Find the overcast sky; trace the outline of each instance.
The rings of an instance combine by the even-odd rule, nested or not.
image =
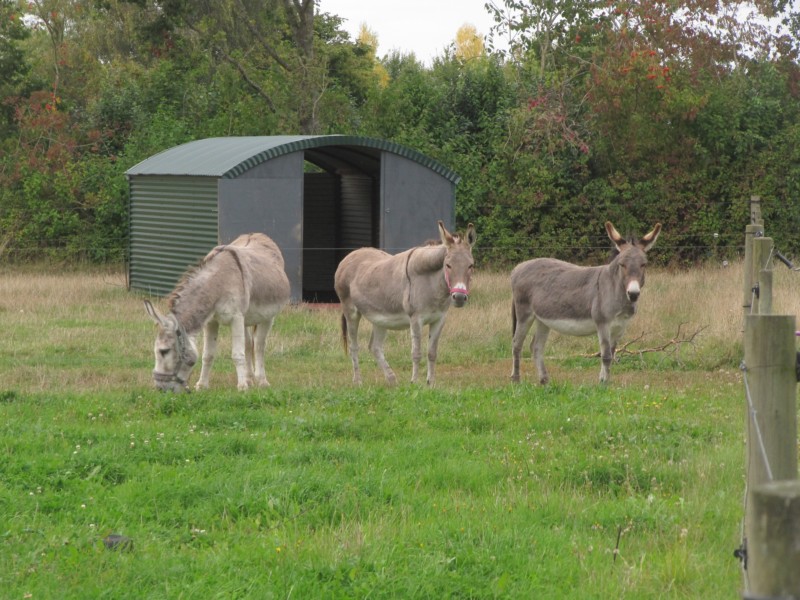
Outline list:
[[[472,24],[481,36],[487,35],[493,21],[484,7],[485,0],[320,0],[320,11],[337,15],[344,19],[343,28],[351,35],[351,39],[356,40],[362,22],[378,36],[377,56],[382,57],[394,50],[415,54],[417,58],[430,66],[434,57],[441,56],[445,48],[453,42],[460,27],[465,24]]]

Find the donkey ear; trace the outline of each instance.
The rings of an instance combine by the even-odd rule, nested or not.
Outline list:
[[[160,326],[164,326],[164,318],[152,304],[149,300],[145,299],[144,304],[146,311],[153,321]]]
[[[654,245],[658,237],[662,227],[661,223],[656,223],[656,224],[652,231],[647,234],[640,239],[639,243],[640,247],[646,252]]]
[[[609,239],[614,243],[618,250],[622,250],[622,247],[627,244],[627,242],[624,237],[619,234],[619,233],[610,221],[605,222],[605,226]]]
[[[438,220],[438,227],[442,244],[448,247],[453,244],[454,240],[452,234],[447,231],[442,220]]]
[[[466,231],[465,238],[468,245],[472,248],[477,240],[477,235],[473,224],[469,223]]]

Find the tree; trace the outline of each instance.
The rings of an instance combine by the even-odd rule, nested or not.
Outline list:
[[[13,123],[13,104],[8,100],[24,92],[24,80],[30,69],[21,42],[29,37],[29,31],[23,22],[23,13],[18,9],[14,0],[0,0],[0,101],[0,139],[9,133],[8,129]]]
[[[314,36],[315,16],[315,0],[168,0],[159,4],[164,12],[152,24],[195,40],[201,46],[211,51],[214,57],[231,65],[250,89],[262,100],[271,112],[277,113],[290,104],[295,104],[296,125],[301,133],[314,133],[319,127],[316,109],[326,87],[324,58],[318,61]]]
[[[377,77],[379,87],[384,88],[388,85],[389,77],[388,73],[384,67],[377,59],[377,50],[379,46],[379,42],[377,34],[364,23],[362,23],[359,29],[359,33],[356,40],[358,45],[367,49],[367,53],[372,60],[373,64],[373,74]]]
[[[472,24],[464,24],[457,31],[455,42],[455,56],[462,61],[477,59],[485,53],[484,45],[482,37],[478,35],[477,30]]]
[[[591,33],[592,27],[598,16],[597,10],[607,3],[594,0],[489,0],[485,6],[496,22],[489,35],[490,48],[494,47],[494,38],[498,36],[507,36],[509,44],[509,55],[518,62],[529,62],[533,59],[538,59],[538,76],[543,78],[551,67],[556,66],[556,59],[552,54],[557,51],[568,53],[573,47],[572,39],[577,41]]]

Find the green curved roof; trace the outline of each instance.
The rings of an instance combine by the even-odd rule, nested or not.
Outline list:
[[[455,184],[460,181],[460,176],[437,161],[412,149],[387,140],[359,136],[339,135],[298,135],[294,136],[242,136],[209,138],[193,141],[168,149],[150,157],[127,170],[125,175],[173,175],[233,178],[262,163],[282,155],[299,151],[325,148],[329,155],[336,155],[336,147],[372,151],[385,151],[394,153],[427,167]],[[354,154],[342,152],[338,159],[347,163]]]

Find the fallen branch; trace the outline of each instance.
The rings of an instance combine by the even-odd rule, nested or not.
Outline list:
[[[684,344],[693,344],[696,337],[709,326],[706,325],[699,328],[689,335],[684,335],[681,330],[686,323],[680,323],[677,331],[674,337],[660,345],[645,348],[631,349],[630,346],[644,339],[646,334],[643,332],[637,337],[628,341],[616,350],[615,355],[616,360],[622,355],[637,355],[641,358],[643,354],[650,353],[663,352],[667,354],[674,354],[679,355],[681,349]],[[600,351],[584,356],[589,357],[600,357]]]

